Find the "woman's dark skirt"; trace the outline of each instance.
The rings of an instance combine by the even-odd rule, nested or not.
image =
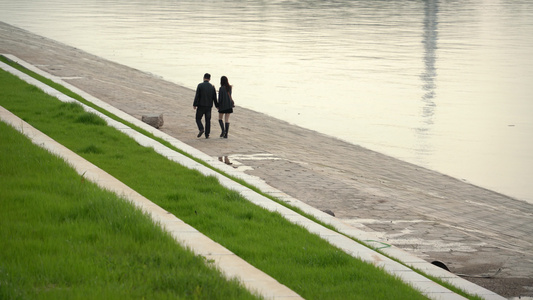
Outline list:
[[[233,108],[228,108],[230,109],[227,109],[219,111],[219,113],[225,113],[223,114],[229,113],[233,113]]]

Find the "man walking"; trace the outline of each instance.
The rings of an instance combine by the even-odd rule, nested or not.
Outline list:
[[[204,74],[203,82],[197,85],[196,94],[194,99],[193,106],[196,111],[196,121],[199,131],[197,137],[199,138],[205,132],[205,139],[209,138],[210,131],[211,109],[212,111],[213,102],[217,108],[218,105],[215,87],[209,83],[211,77],[209,73]],[[202,118],[205,114],[205,131],[202,122]]]

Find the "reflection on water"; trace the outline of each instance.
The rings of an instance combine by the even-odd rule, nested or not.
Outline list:
[[[436,91],[435,79],[437,74],[436,65],[436,61],[437,55],[436,55],[438,35],[437,34],[437,12],[438,8],[435,0],[428,0],[425,5],[424,28],[423,34],[424,54],[424,58],[423,60],[425,65],[424,72],[421,77],[424,83],[422,87],[425,93],[422,97],[424,104],[422,115],[426,121],[424,122],[430,126],[433,122],[431,117],[434,115],[434,110],[435,104],[433,101],[435,97],[435,89]]]
[[[427,141],[426,137],[431,134],[430,131],[433,124],[436,106],[434,100],[436,97],[436,82],[437,71],[436,67],[437,53],[436,55],[437,47],[438,33],[437,29],[438,19],[438,4],[436,0],[426,0],[424,8],[423,37],[424,52],[423,61],[425,66],[424,71],[421,75],[423,96],[422,94],[422,109],[421,113],[422,119],[422,123],[414,131],[418,134],[419,144],[415,152],[420,162],[427,163],[424,159],[424,153],[431,151],[431,146]]]
[[[193,89],[206,71],[217,77],[226,74],[234,85],[235,96],[240,105],[448,174],[523,199],[533,200],[533,190],[529,182],[533,175],[533,84],[533,2],[528,0],[506,1],[477,0],[459,1],[426,0],[422,1],[377,1],[373,0],[305,1],[225,1],[217,0],[199,5],[197,1],[99,0],[49,0],[0,0],[0,20],[76,47],[111,60],[153,73]]]

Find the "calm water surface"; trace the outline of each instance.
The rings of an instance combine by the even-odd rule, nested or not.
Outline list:
[[[120,0],[0,0],[0,20],[120,63],[144,70],[193,89],[206,71],[212,73],[216,86],[221,75],[227,75],[234,86],[234,97],[239,105],[259,111],[307,128],[316,130],[529,202],[533,201],[533,0],[409,1],[355,1],[234,1]]]

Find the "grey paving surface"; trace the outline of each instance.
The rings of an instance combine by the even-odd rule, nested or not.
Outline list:
[[[217,123],[213,124],[212,139],[197,139],[192,102],[194,91],[179,86],[148,74],[110,62],[68,46],[20,30],[0,22],[0,52],[13,54],[128,113],[140,119],[143,114],[164,113],[165,124],[160,130],[214,157],[225,157],[233,165],[263,179],[272,186],[318,209],[329,209],[340,219],[359,228],[373,232],[387,242],[429,261],[438,260],[444,262],[453,272],[468,275],[466,278],[503,296],[533,296],[533,205],[471,185],[462,181],[308,130],[300,128],[239,106],[232,118],[229,139],[219,139]],[[203,73],[210,70],[199,70],[199,82]],[[486,277],[501,270],[493,279]],[[240,101],[245,102],[245,96],[241,94]]]

